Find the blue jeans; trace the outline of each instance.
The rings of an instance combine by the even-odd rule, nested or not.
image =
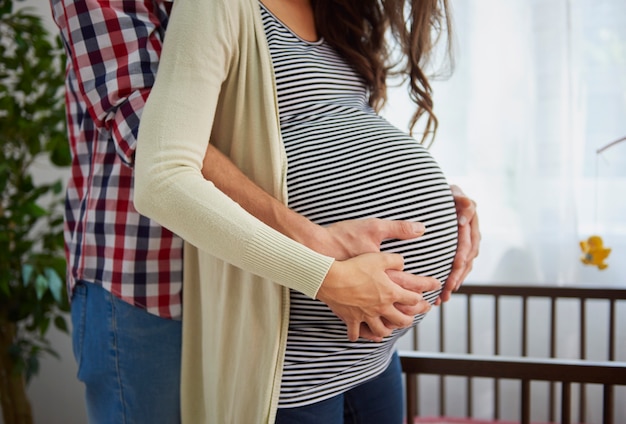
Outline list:
[[[307,406],[296,408],[279,408],[277,414],[276,424],[382,424],[401,424],[403,420],[403,390],[401,364],[396,352],[394,353],[391,363],[385,371],[379,376],[335,397]]]
[[[180,404],[181,322],[160,318],[121,300],[99,286],[91,283],[78,283],[72,297],[73,350],[78,366],[78,379],[85,383],[87,411],[89,422],[95,424],[167,423],[175,424],[180,422]]]

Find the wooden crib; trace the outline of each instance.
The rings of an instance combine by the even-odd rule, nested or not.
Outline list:
[[[485,285],[465,283],[451,301],[432,311],[405,340],[410,346],[401,347],[401,359],[406,378],[406,400],[408,423],[526,423],[581,422],[626,423],[626,288],[589,286]]]

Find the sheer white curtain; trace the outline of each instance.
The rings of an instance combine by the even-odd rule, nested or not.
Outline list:
[[[626,135],[626,0],[452,0],[456,50],[456,67],[450,79],[434,82],[435,106],[440,122],[440,129],[432,150],[452,183],[458,184],[478,202],[483,237],[480,256],[470,277],[470,281],[533,283],[556,282],[562,284],[591,283],[626,284],[626,142],[614,146],[598,157],[595,150]],[[603,271],[581,264],[579,242],[594,233],[601,235],[612,251],[608,259],[609,267]],[[385,115],[397,125],[405,127],[411,110],[400,87],[392,91]]]
[[[614,146],[597,157],[597,149],[626,135],[626,0],[450,0],[453,9],[456,52],[456,66],[451,78],[434,83],[435,110],[440,122],[439,132],[431,150],[444,169],[450,182],[460,185],[478,204],[482,236],[481,252],[468,280],[484,283],[508,282],[530,284],[554,283],[572,285],[584,283],[609,285],[626,284],[626,142]],[[608,259],[609,267],[603,271],[581,264],[579,242],[595,233],[601,235],[612,251]],[[567,309],[559,309],[559,356],[567,357],[576,350],[578,330]],[[412,108],[402,87],[391,92],[385,115],[397,125],[406,127]],[[493,319],[483,315],[475,317],[474,352],[490,354],[492,335],[480,327],[481,319]],[[474,411],[480,417],[491,418],[490,387],[482,387],[475,395]],[[588,349],[589,358],[602,358],[606,329],[596,326],[589,335],[599,342]],[[452,385],[457,392],[448,395],[449,415],[464,414],[461,385]],[[501,328],[502,347],[515,346],[517,329]],[[462,319],[463,306],[453,297],[445,319]],[[536,331],[529,353],[544,356],[545,339]],[[519,416],[510,404],[519,394],[511,392],[505,399],[505,418],[514,419]],[[447,340],[447,350],[463,352],[462,341]],[[601,404],[594,404],[589,413],[600,422]],[[437,317],[428,317],[420,326],[421,333],[432,331],[427,322]],[[545,399],[533,399],[533,406],[546,407]],[[546,310],[540,309],[534,322],[541,323]],[[625,341],[617,340],[619,353],[626,351]],[[545,420],[545,411],[535,411],[537,421]],[[624,420],[625,410],[621,409],[617,421]]]

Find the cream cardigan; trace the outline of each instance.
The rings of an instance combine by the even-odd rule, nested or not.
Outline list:
[[[282,201],[286,202],[286,157],[280,134],[273,70],[259,10],[258,0],[176,0],[169,24],[156,82],[143,113],[137,146],[135,170],[135,205],[139,212],[154,219],[185,239],[184,263],[183,346],[181,403],[183,423],[241,424],[274,422],[280,387],[289,315],[289,288],[293,288],[314,298],[333,261],[291,240],[254,218],[202,176],[201,169],[209,140],[232,160],[253,181]]]

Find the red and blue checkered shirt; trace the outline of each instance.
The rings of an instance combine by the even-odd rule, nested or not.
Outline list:
[[[68,131],[73,160],[67,189],[65,239],[68,264],[68,288],[70,294],[77,280],[99,284],[121,299],[161,317],[178,319],[181,315],[182,275],[182,239],[140,214],[133,207],[133,165],[139,119],[155,77],[171,3],[160,0],[127,1],[115,0],[51,0],[52,12],[65,44],[68,58],[66,92]]]

